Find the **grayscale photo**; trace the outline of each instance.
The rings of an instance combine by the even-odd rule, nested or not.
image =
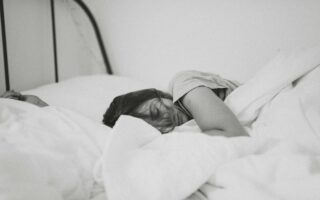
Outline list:
[[[0,0],[0,200],[320,200],[320,0],[97,0]]]

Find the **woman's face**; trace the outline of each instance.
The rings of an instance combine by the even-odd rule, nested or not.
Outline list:
[[[149,117],[143,119],[163,133],[165,133],[169,132],[174,129],[175,126],[179,126],[188,121],[188,116],[184,113],[173,104],[172,100],[164,98],[154,98],[147,101],[140,106],[137,110],[138,113],[144,116],[148,116]]]

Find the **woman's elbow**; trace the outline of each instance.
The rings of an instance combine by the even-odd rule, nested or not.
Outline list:
[[[236,129],[238,130],[231,129],[227,130],[229,129],[214,129],[202,130],[203,133],[214,136],[218,136],[233,137],[245,136],[249,136],[249,135],[245,130],[245,129],[241,128],[243,129]]]

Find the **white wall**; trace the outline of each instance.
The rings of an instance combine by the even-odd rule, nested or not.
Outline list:
[[[50,19],[49,8],[46,1],[40,0],[33,0],[27,1],[11,0],[9,1],[4,1],[5,16],[6,22],[6,31],[8,51],[8,57],[11,87],[14,88],[21,89],[27,87],[33,87],[37,85],[45,83],[48,80],[52,79],[51,67],[53,62],[50,50],[52,49],[52,42],[50,41],[51,35],[50,27],[48,20]],[[1,61],[1,69],[3,65]]]
[[[56,0],[57,29],[58,37],[58,50],[59,66],[61,77],[61,79],[67,79],[75,76],[82,75],[100,73],[104,73],[106,72],[94,32],[90,23],[87,17],[79,6],[70,0],[60,0],[60,2]]]
[[[145,80],[166,83],[174,72],[184,69],[196,69],[215,72],[240,81],[244,81],[261,66],[270,60],[279,50],[300,47],[304,47],[320,43],[320,0],[222,0],[134,0],[107,0],[104,8],[99,11],[100,19],[104,17],[104,24],[107,29],[105,33],[110,53],[110,59],[117,73]]]
[[[150,82],[165,85],[174,73],[183,69],[195,69],[214,72],[239,81],[244,81],[261,66],[270,60],[279,50],[297,47],[303,47],[320,43],[320,0],[314,0],[207,0],[96,0],[86,0],[98,19],[102,29],[110,60],[116,74],[123,75]],[[6,0],[5,3],[9,52],[9,63],[11,72],[13,88],[19,90],[31,88],[37,85],[53,81],[53,65],[49,0]],[[91,73],[104,73],[103,63],[90,25],[76,4],[72,3],[68,0],[56,0],[59,64],[61,79],[66,79],[73,76]],[[1,85],[0,90],[4,91],[2,51],[0,54],[0,81]],[[73,19],[77,19],[75,24]]]

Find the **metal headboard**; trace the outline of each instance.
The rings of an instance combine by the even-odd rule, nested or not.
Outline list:
[[[113,74],[111,66],[109,62],[107,54],[101,34],[99,27],[92,13],[86,4],[81,0],[74,0],[80,7],[84,11],[86,15],[89,19],[92,26],[94,30],[97,40],[103,59],[107,74]],[[5,22],[5,16],[4,9],[3,0],[0,0],[0,8],[1,26],[3,50],[4,69],[5,77],[5,82],[6,90],[10,90],[10,82],[9,69],[7,49],[6,29]],[[58,61],[57,52],[57,41],[56,32],[55,9],[55,5],[54,0],[50,0],[51,11],[52,27],[52,32],[53,50],[54,64],[55,82],[59,81]]]

